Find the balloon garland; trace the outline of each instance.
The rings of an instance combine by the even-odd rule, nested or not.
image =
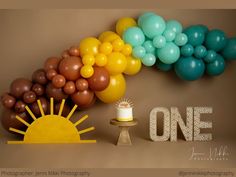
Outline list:
[[[167,71],[174,69],[178,77],[184,80],[191,81],[196,80],[203,76],[205,72],[211,76],[216,76],[222,74],[225,69],[225,60],[236,60],[236,38],[228,38],[222,30],[216,29],[210,30],[204,25],[196,25],[190,26],[184,29],[181,23],[176,20],[165,21],[161,16],[151,12],[148,12],[141,15],[137,20],[125,17],[118,20],[116,24],[116,33],[111,31],[106,31],[100,34],[98,38],[90,37],[83,39],[78,46],[73,46],[63,52],[61,57],[51,57],[46,60],[43,68],[36,70],[32,75],[32,81],[24,78],[18,78],[13,81],[10,86],[9,92],[2,95],[1,100],[3,105],[6,109],[3,113],[1,120],[4,128],[7,130],[11,127],[22,129],[26,128],[15,119],[17,113],[24,120],[30,122],[29,116],[24,109],[27,104],[35,115],[39,115],[40,111],[36,101],[38,98],[41,102],[45,113],[49,113],[49,98],[53,97],[56,102],[54,109],[55,113],[59,112],[60,102],[63,98],[78,105],[78,109],[84,109],[92,106],[95,102],[97,98],[105,103],[109,103],[117,101],[124,95],[126,88],[126,82],[123,74],[130,75],[135,75],[141,70],[142,64],[148,67],[154,66],[162,71]],[[65,105],[62,115],[68,115],[70,108],[70,104]]]

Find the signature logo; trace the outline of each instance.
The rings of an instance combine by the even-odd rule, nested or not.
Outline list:
[[[210,147],[208,151],[203,152],[199,151],[197,151],[195,147],[192,147],[191,151],[191,155],[189,159],[190,160],[214,160],[212,161],[217,160],[217,161],[220,160],[228,160],[230,154],[229,151],[228,146],[221,146],[219,147]]]

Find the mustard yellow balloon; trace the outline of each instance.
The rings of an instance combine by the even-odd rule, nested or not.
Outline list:
[[[126,82],[124,76],[121,74],[116,75],[110,76],[110,81],[108,87],[104,90],[99,92],[95,92],[96,96],[103,102],[106,103],[110,103],[118,101],[118,100],[124,96],[126,89]]]
[[[125,70],[127,63],[126,58],[122,53],[116,52],[114,52],[110,54],[107,57],[107,65],[106,63],[105,67],[109,73],[111,75],[115,75],[120,74]]]
[[[95,59],[93,55],[87,55],[89,54],[85,55],[84,55],[82,59],[82,63],[85,65],[94,65],[95,61]]]
[[[105,42],[101,44],[99,48],[99,52],[102,53],[106,55],[110,54],[112,52],[113,48],[112,44],[108,42]]]
[[[137,26],[137,25],[136,21],[132,18],[126,17],[122,18],[121,18],[117,21],[116,26],[116,31],[121,37],[123,33],[127,28]]]
[[[134,75],[136,74],[141,70],[142,64],[140,59],[138,59],[134,58],[130,56],[128,57],[127,58],[127,65],[124,71],[125,74],[130,75]]]
[[[92,66],[90,65],[85,65],[81,68],[80,72],[81,76],[85,78],[89,78],[94,74],[94,70]]]
[[[99,36],[99,40],[102,42],[112,42],[117,39],[121,39],[119,35],[114,32],[110,31],[107,31],[103,33]]]
[[[104,39],[108,36],[112,34],[114,34],[114,32],[112,31],[104,31],[106,32],[102,32],[99,36],[98,38],[102,43]]]
[[[84,39],[80,42],[79,48],[81,57],[82,56],[87,55],[96,55],[98,52],[99,45],[102,43],[97,39],[93,37],[89,37]]]
[[[122,49],[121,52],[122,54],[127,55],[125,56],[131,55],[132,51],[132,46],[129,44],[125,44]]]
[[[107,56],[105,54],[101,53],[100,53],[96,55],[95,58],[95,63],[96,65],[101,67],[106,65],[107,63]]]
[[[122,39],[118,38],[119,39],[115,39],[112,43],[113,49],[113,51],[118,52],[122,50],[124,46],[124,41]]]

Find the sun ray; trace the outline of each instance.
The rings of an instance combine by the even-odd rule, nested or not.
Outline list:
[[[42,117],[45,116],[42,106],[42,105],[40,100],[37,100],[38,106],[40,110],[41,115]]]
[[[73,109],[72,109],[66,118],[67,119],[69,120],[78,106],[76,105],[74,105]]]
[[[50,114],[53,115],[54,113],[54,102],[53,98],[50,98]]]
[[[88,118],[88,115],[86,115],[84,116],[77,121],[74,125],[75,127],[79,125],[81,123]]]
[[[25,108],[32,118],[35,120],[37,119],[30,109],[29,108],[27,105]]]
[[[80,134],[81,134],[91,131],[95,129],[94,127],[91,127],[87,128],[78,132]]]
[[[28,127],[31,125],[20,117],[16,115],[16,119],[20,121],[22,123]]]
[[[24,135],[25,135],[26,132],[13,128],[10,127],[9,130],[14,132],[17,133]]]
[[[61,116],[64,106],[65,100],[64,98],[61,103],[59,111],[58,116]]]

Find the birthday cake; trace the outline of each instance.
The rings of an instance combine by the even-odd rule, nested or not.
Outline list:
[[[117,118],[115,118],[119,121],[132,121],[133,119],[133,108],[132,104],[129,100],[125,99],[127,100],[123,100],[119,102],[118,101],[117,108]]]

